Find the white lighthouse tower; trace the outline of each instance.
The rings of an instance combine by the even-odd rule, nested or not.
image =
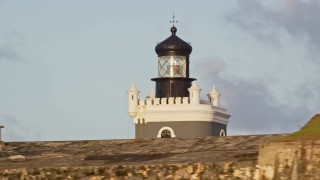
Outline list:
[[[136,139],[143,139],[166,138],[181,137],[218,136],[225,136],[227,132],[227,126],[230,116],[225,109],[219,106],[219,100],[220,94],[216,91],[215,86],[208,94],[208,100],[200,100],[200,94],[201,90],[196,83],[196,79],[189,77],[189,57],[192,51],[191,45],[176,36],[177,29],[174,25],[171,29],[172,35],[157,45],[155,49],[158,56],[158,77],[151,80],[156,82],[156,92],[152,91],[146,99],[138,99],[139,91],[133,84],[127,92],[128,98],[128,113],[135,125],[135,135]]]

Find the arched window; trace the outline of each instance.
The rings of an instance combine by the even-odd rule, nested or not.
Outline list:
[[[221,129],[220,134],[220,136],[226,136],[225,130],[223,129]]]
[[[175,135],[173,129],[169,127],[163,127],[158,131],[157,138],[171,138],[175,137]]]
[[[166,129],[162,131],[161,134],[161,138],[171,138],[171,132],[168,130]]]

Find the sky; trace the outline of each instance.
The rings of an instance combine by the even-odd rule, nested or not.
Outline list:
[[[197,79],[197,85],[202,88],[201,96],[204,100],[214,84],[221,95],[221,106],[227,109],[231,116],[228,127],[228,135],[288,133],[298,130],[315,114],[319,112],[320,102],[320,76],[320,1],[316,0],[238,0],[220,1],[216,0],[190,1],[151,1],[143,0],[139,1],[71,0],[66,1],[60,0],[51,1],[45,0],[0,0],[0,125],[4,125],[2,136],[4,141],[82,140],[89,139],[134,139],[134,125],[127,113],[127,97],[126,92],[133,82],[140,91],[140,98],[145,98],[156,85],[149,79],[157,77],[157,56],[154,50],[156,44],[170,36],[171,18],[174,11],[176,19],[177,36],[192,44],[193,51],[190,57],[190,77]]]

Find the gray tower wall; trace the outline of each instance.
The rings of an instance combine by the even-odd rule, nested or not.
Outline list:
[[[222,128],[225,132],[227,132],[226,127],[226,125],[216,123],[212,122],[195,122],[189,121],[187,122],[183,121],[181,122],[149,122],[146,124],[141,124],[139,123],[135,125],[136,130],[136,134],[135,135],[136,139],[153,139],[157,138],[158,133],[161,128],[165,127],[169,127],[173,130],[176,137],[187,138],[192,137],[213,136],[220,136],[220,132]]]

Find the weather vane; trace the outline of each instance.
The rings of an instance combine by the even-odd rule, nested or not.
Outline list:
[[[172,23],[173,23],[173,27],[174,27],[174,23],[178,23],[178,21],[175,21],[175,16],[173,12],[172,21],[169,22]]]

